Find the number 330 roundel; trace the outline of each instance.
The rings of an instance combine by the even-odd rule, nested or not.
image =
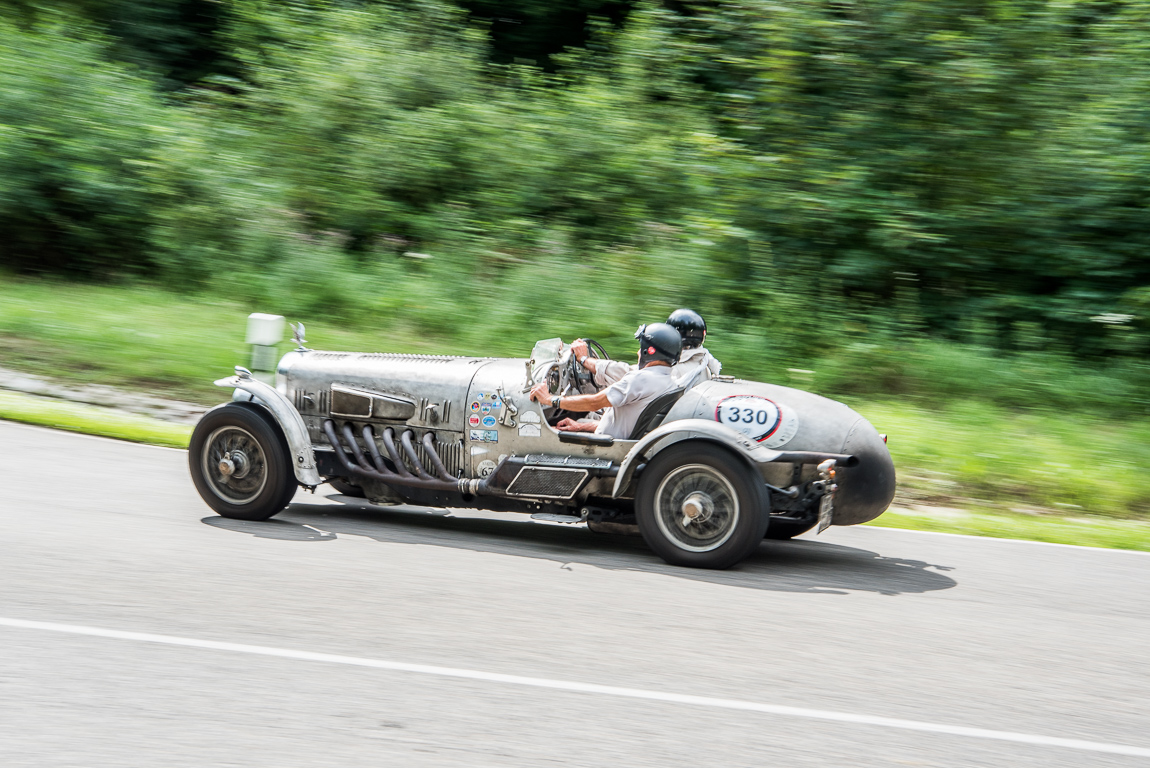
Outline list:
[[[750,395],[736,395],[725,398],[719,403],[715,413],[716,420],[758,442],[764,443],[769,447],[779,446],[789,441],[797,431],[798,423],[797,417],[789,409],[785,411],[768,398]]]

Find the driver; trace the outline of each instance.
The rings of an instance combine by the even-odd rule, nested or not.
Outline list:
[[[553,408],[576,412],[589,412],[606,409],[603,418],[597,422],[564,419],[556,426],[560,431],[591,432],[609,435],[618,439],[628,439],[643,410],[653,399],[676,387],[670,371],[672,364],[679,359],[682,345],[681,338],[677,330],[664,322],[641,326],[635,334],[640,343],[638,369],[629,372],[597,394],[560,397],[551,394],[546,383],[537,384],[530,392],[531,399]]]
[[[682,354],[672,370],[672,376],[678,386],[696,383],[701,375],[709,380],[720,373],[722,365],[702,344],[706,337],[706,323],[700,314],[691,309],[681,308],[671,313],[666,322],[679,332],[682,340]],[[591,357],[586,340],[578,339],[572,343],[571,350],[580,365],[592,372],[594,384],[601,388],[610,386],[635,368],[625,362]],[[700,369],[706,367],[706,374],[702,374]]]

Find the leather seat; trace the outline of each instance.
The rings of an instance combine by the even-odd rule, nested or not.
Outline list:
[[[654,398],[644,409],[640,415],[628,439],[637,441],[661,424],[670,410],[687,389],[684,387],[678,387]]]

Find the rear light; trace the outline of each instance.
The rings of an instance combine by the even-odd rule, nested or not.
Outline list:
[[[882,440],[886,445],[888,438],[887,434],[880,433],[879,435]]]

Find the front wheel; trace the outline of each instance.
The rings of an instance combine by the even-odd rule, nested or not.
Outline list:
[[[717,445],[691,442],[673,446],[656,455],[641,475],[636,496],[636,514],[640,531],[649,547],[670,564],[683,566],[722,569],[734,565],[750,554],[763,539],[769,520],[769,497],[763,482],[740,457]]]
[[[188,456],[190,472],[194,483],[203,500],[220,515],[229,518],[254,521],[265,520],[280,512],[289,502],[296,486],[288,449],[282,437],[271,424],[250,408],[239,405],[230,404],[207,412],[197,425],[191,437]]]

